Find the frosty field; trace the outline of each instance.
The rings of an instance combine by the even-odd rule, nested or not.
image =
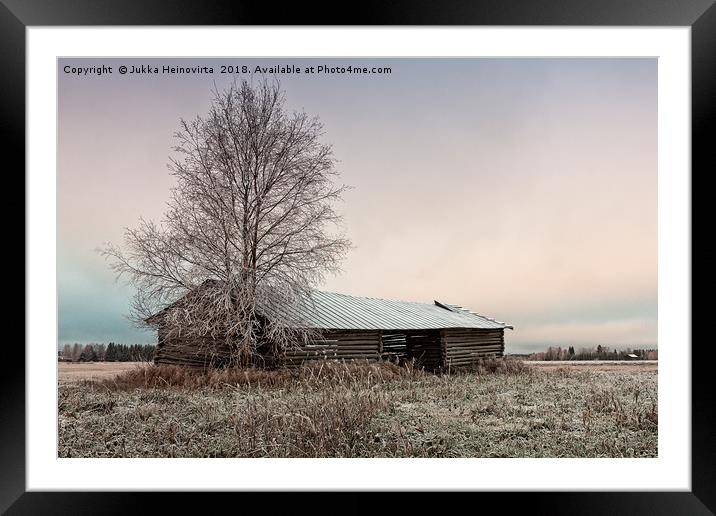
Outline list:
[[[485,364],[474,371],[437,375],[391,364],[347,365],[332,363],[290,371],[239,370],[199,374],[176,368],[123,364],[118,376],[110,375],[111,363],[93,375],[93,364],[60,364],[58,456],[64,457],[657,457],[657,368],[655,363],[574,365],[535,364],[509,360]]]

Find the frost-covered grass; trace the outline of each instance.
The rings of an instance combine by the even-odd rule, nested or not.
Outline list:
[[[214,371],[208,375],[175,368],[150,366],[123,373],[115,380],[63,383],[59,386],[59,456],[64,457],[655,457],[657,453],[657,373],[655,368],[598,369],[534,368],[510,360],[489,363],[475,371],[440,376],[390,364],[346,365],[332,363],[291,371]]]

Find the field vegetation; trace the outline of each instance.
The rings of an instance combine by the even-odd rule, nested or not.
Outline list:
[[[171,366],[138,366],[109,379],[62,382],[59,387],[59,457],[653,457],[657,455],[657,378],[655,368],[647,367],[605,371],[531,367],[518,360],[492,360],[467,371],[436,375],[408,366],[389,364],[344,364],[328,362],[292,370],[229,369],[200,372]]]

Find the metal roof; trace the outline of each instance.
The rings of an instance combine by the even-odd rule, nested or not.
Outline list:
[[[511,326],[460,307],[436,301],[433,304],[360,297],[330,292],[314,291],[310,302],[304,303],[302,307],[288,307],[284,305],[270,309],[264,308],[265,316],[276,316],[289,324],[308,328],[354,330],[411,330],[461,328],[484,329],[496,329],[513,328]]]

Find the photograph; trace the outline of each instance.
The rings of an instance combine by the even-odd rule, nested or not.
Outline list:
[[[57,62],[57,343],[46,343],[57,356],[57,457],[69,458],[658,458],[658,59],[654,57],[186,57],[58,57]]]

